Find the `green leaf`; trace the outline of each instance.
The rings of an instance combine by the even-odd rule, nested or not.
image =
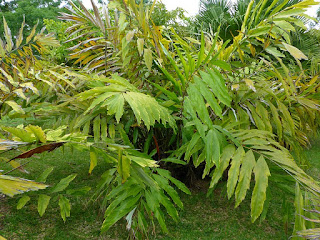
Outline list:
[[[166,191],[166,192],[177,205],[178,207],[182,209],[183,208],[183,204],[178,194],[173,187],[170,186],[168,180],[162,176],[160,175],[153,174],[153,177],[160,187],[161,188]],[[158,195],[157,194],[159,202],[161,202],[161,197]],[[159,192],[160,194],[160,191]]]
[[[243,158],[245,154],[245,152],[242,146],[240,146],[236,151],[233,157],[231,162],[231,166],[228,172],[227,192],[228,198],[229,199],[231,198],[234,192],[234,190],[238,181],[240,169],[240,166]]]
[[[115,137],[115,125],[114,124],[110,124],[109,127],[108,132],[111,139],[114,139]]]
[[[187,88],[188,97],[189,97],[191,101],[191,105],[193,106],[194,112],[195,110],[198,114],[199,119],[200,118],[202,122],[209,126],[212,126],[212,121],[211,121],[209,113],[203,98],[200,92],[195,85],[196,84],[190,84],[188,90]]]
[[[166,159],[161,159],[161,162],[169,162],[177,164],[186,165],[187,163],[187,162],[174,158],[164,158]]]
[[[295,134],[295,128],[294,121],[288,109],[288,107],[279,101],[278,102],[278,107],[279,109],[282,113],[284,117],[284,121],[289,125],[291,134],[293,137]]]
[[[269,113],[267,109],[259,102],[257,102],[256,107],[257,114],[259,115],[264,123],[265,127],[267,131],[272,132],[272,126],[270,122],[269,115]]]
[[[210,188],[213,188],[218,182],[222,176],[223,172],[226,170],[229,165],[230,160],[234,154],[235,152],[235,146],[230,144],[224,148],[221,155],[219,167],[217,167],[213,173],[210,185]]]
[[[45,143],[47,141],[46,136],[44,132],[41,127],[37,126],[29,125],[25,128],[28,132],[29,131],[34,134],[37,140],[43,143]]]
[[[220,145],[216,130],[212,130],[212,129],[208,131],[205,141],[206,161],[206,167],[202,177],[203,179],[214,165],[215,165],[218,167],[219,167],[220,155]]]
[[[167,212],[172,218],[176,223],[177,221],[178,223],[179,219],[178,213],[175,207],[169,199],[163,192],[159,192],[160,198],[160,203],[166,208]]]
[[[156,60],[156,63],[157,65],[167,78],[173,85],[177,91],[178,91],[180,95],[182,95],[182,91],[181,86],[178,82],[167,70],[160,66],[160,65]]]
[[[264,122],[259,115],[258,115],[255,107],[249,103],[247,105],[250,110],[252,118],[253,118],[254,122],[254,123],[258,129],[263,130],[265,130],[265,126]]]
[[[198,89],[198,90],[202,95],[206,101],[207,101],[211,108],[217,116],[218,115],[221,119],[222,117],[222,110],[215,97],[212,91],[206,85],[202,80],[202,79],[196,76],[195,75],[194,79],[196,86]]]
[[[93,109],[101,103],[105,101],[109,98],[116,94],[119,94],[116,92],[106,92],[102,94],[95,98],[92,102],[90,106],[84,113],[85,114],[87,114],[89,111]],[[88,91],[87,92],[91,92],[90,90]],[[81,94],[86,93],[86,92],[85,92],[84,92]],[[88,96],[91,97],[91,96],[92,95]],[[93,90],[95,89],[90,89]],[[92,94],[94,94],[93,92]]]
[[[120,93],[121,94],[117,94],[111,97],[106,103],[108,107],[108,115],[112,115],[115,114],[116,120],[119,123],[124,111],[124,98],[122,94]]]
[[[54,167],[50,167],[46,169],[42,172],[42,173],[36,180],[37,182],[41,182],[45,183],[47,178],[52,171],[53,171]]]
[[[171,55],[171,54],[160,42],[161,47],[165,54],[168,58],[175,71],[175,72],[178,76],[180,80],[183,87],[187,86],[186,85],[186,79],[185,77],[180,70],[177,64],[176,63],[176,62]],[[180,87],[179,87],[180,89],[182,88]]]
[[[21,107],[20,105],[19,105],[14,101],[9,100],[4,102],[11,107],[14,111],[21,114],[25,114],[25,112]]]
[[[280,20],[276,21],[273,21],[275,25],[276,25],[283,30],[288,31],[295,31],[295,29],[289,22],[282,20],[278,21]]]
[[[165,96],[166,94],[168,98],[176,102],[179,102],[179,99],[173,91],[170,91],[166,89],[158,84],[154,83],[150,81],[147,81],[154,86],[159,90],[165,94]]]
[[[238,184],[235,192],[235,196],[236,200],[235,207],[238,207],[239,205],[244,199],[246,195],[247,191],[250,187],[250,183],[251,179],[252,171],[255,165],[255,158],[253,153],[250,149],[245,155],[242,162],[239,179],[239,183]]]
[[[97,156],[95,151],[94,148],[90,148],[90,161],[89,174],[91,174],[93,169],[97,166]]]
[[[195,125],[198,132],[202,139],[205,139],[205,132],[207,128],[207,126],[203,125],[199,119],[198,120],[197,114],[193,108],[192,103],[191,105],[191,101],[188,96],[187,98],[186,96],[184,104],[184,109],[188,112],[189,112]]]
[[[65,222],[67,217],[70,217],[70,213],[71,207],[69,200],[62,195],[59,195],[59,199],[60,213],[63,220]]]
[[[170,177],[169,179],[175,186],[176,184],[176,187],[185,193],[191,195],[191,194],[190,190],[186,187],[184,183],[181,182],[173,177]]]
[[[144,60],[146,65],[149,70],[150,72],[152,68],[153,57],[152,56],[152,51],[149,49],[144,49]]]
[[[51,198],[50,196],[42,194],[40,194],[38,200],[38,211],[40,216],[42,217],[46,210]]]
[[[253,29],[251,29],[248,33],[249,36],[251,37],[255,37],[263,35],[269,33],[271,29],[271,26],[269,25],[265,26],[263,26],[257,27]]]
[[[277,135],[280,141],[282,140],[282,125],[281,121],[279,117],[278,110],[269,100],[268,103],[268,104],[270,108],[272,114],[272,118],[276,125],[277,131]]]
[[[200,70],[200,74],[202,78],[209,86],[214,94],[218,99],[220,101],[226,105],[230,107],[231,101],[232,100],[228,92],[228,90],[225,84],[225,80],[224,80],[222,75],[215,69],[211,70],[212,69],[208,69],[208,73],[201,71]]]
[[[152,194],[149,190],[146,190],[145,193],[145,197],[147,206],[151,209],[150,210],[154,212],[155,211],[158,206],[159,208],[159,202],[157,196],[156,198],[156,194]]]
[[[267,53],[271,54],[276,57],[281,57],[279,58],[285,57],[285,55],[279,51],[278,52],[277,48],[269,46],[265,49]]]
[[[28,196],[22,196],[24,197],[20,198],[19,203],[18,201],[17,208],[18,210],[23,208],[26,204],[29,200],[30,202],[30,197]]]
[[[115,209],[108,214],[105,219],[102,225],[101,232],[106,232],[109,228],[123,217],[126,215],[136,207],[137,203],[140,198],[140,194],[138,194],[138,195],[126,198],[126,199],[121,202],[120,206]]]
[[[189,72],[190,68],[186,61],[185,62],[185,58],[179,49],[180,48],[175,45],[177,44],[175,44],[173,45],[179,57],[179,59],[181,62],[184,68],[184,71],[187,79],[189,76]]]
[[[108,135],[107,128],[107,120],[106,118],[102,118],[101,121],[101,137],[102,141],[107,141],[107,133]],[[86,134],[88,134],[87,132]]]
[[[165,223],[164,215],[160,208],[157,208],[155,211],[155,217],[156,217],[161,228],[163,232],[168,233],[168,231],[167,227]]]
[[[148,95],[142,93],[136,92],[127,92],[123,94],[125,99],[128,103],[133,111],[139,125],[142,119],[148,129],[155,124],[155,121],[164,124],[168,123],[171,127],[175,129],[175,121],[168,109],[162,106],[152,97]]]
[[[190,195],[191,193],[189,189],[184,185],[186,184],[184,184],[175,178],[171,176],[171,173],[167,170],[159,168],[156,171],[162,176],[166,178],[172,182],[177,187],[182,191],[185,193]]]
[[[259,217],[263,210],[263,206],[266,198],[266,192],[268,184],[268,177],[271,175],[267,164],[263,156],[260,156],[260,157],[257,162],[253,171],[255,175],[255,186],[253,190],[251,201],[251,217],[253,223],[258,217]]]
[[[214,60],[210,62],[212,64],[219,67],[223,70],[227,71],[231,71],[231,65],[225,61],[219,60]]]
[[[249,17],[252,12],[251,11],[253,5],[255,1],[253,0],[251,0],[249,4],[248,5],[246,12],[244,16],[244,20],[243,20],[241,28],[241,32],[244,33],[247,26],[247,21]]]
[[[293,236],[297,234],[298,231],[305,230],[306,228],[305,223],[305,219],[302,217],[305,215],[304,212],[304,201],[303,196],[300,189],[299,184],[300,183],[296,182],[295,193],[295,199],[294,203],[295,209],[295,222],[294,227]],[[302,239],[300,238],[292,238],[295,239]]]
[[[201,31],[201,41],[200,50],[198,54],[198,59],[197,63],[196,68],[200,68],[199,67],[204,59],[205,57],[204,52],[205,48],[205,44],[203,31]]]
[[[194,133],[192,137],[187,146],[184,159],[187,160],[189,160],[193,152],[193,150],[198,142],[203,140],[200,139],[200,135],[197,131],[196,133]]]
[[[72,174],[67,177],[62,179],[61,179],[59,183],[51,190],[52,193],[59,192],[63,191],[64,190],[69,186],[70,182],[74,180],[74,178],[78,175],[76,174]]]
[[[94,141],[96,142],[99,142],[100,138],[100,115],[99,115],[94,119],[93,124]]]
[[[117,167],[118,172],[121,177],[122,181],[122,183],[126,182],[126,181],[130,175],[131,164],[131,160],[127,157],[122,155],[122,151],[120,150],[119,149],[118,165],[118,169]]]

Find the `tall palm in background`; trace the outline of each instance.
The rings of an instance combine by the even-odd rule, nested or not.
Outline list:
[[[196,17],[195,26],[194,28],[195,32],[203,31],[209,33],[215,33],[220,27],[220,38],[225,41],[229,40],[233,42],[233,37],[238,35],[241,29],[246,11],[251,1],[249,0],[239,0],[234,3],[232,0],[200,0],[200,12]],[[312,71],[318,71],[320,64],[320,32],[317,28],[317,23],[305,17],[298,16],[308,27],[294,25],[295,31],[292,31],[288,28],[282,27],[282,30],[288,34],[291,44],[299,49],[307,56],[309,60],[303,63],[305,69],[309,69]],[[256,27],[258,23],[264,19],[266,15],[272,12],[278,12],[297,3],[301,2],[301,0],[291,0],[287,1],[279,0],[275,5],[274,1],[269,0],[263,1],[254,0],[252,9],[248,21],[252,28]],[[317,14],[318,21],[320,19],[320,7]],[[258,10],[254,13],[255,6],[259,6]],[[255,15],[255,19],[251,20],[253,14]]]
[[[200,10],[198,15],[196,18],[196,31],[201,29],[207,32],[216,32],[220,26],[220,37],[224,40],[231,40],[234,36],[238,35],[242,25],[246,11],[251,1],[249,0],[239,0],[234,3],[233,1],[229,0],[200,0]],[[302,0],[294,0],[286,1],[280,0],[275,4],[270,0],[265,1],[262,3],[256,0],[253,4],[253,10],[256,5],[260,4],[259,17],[252,22],[252,27],[262,20],[266,14],[274,10],[280,11],[301,1]]]

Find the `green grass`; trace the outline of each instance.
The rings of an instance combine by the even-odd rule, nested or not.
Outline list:
[[[192,197],[181,193],[181,197],[184,204],[184,210],[180,211],[180,222],[176,223],[167,218],[169,234],[163,234],[156,225],[156,235],[152,235],[149,239],[184,239],[188,240],[199,239],[288,239],[284,226],[282,209],[283,197],[279,189],[272,187],[271,192],[272,199],[266,219],[263,223],[258,220],[252,225],[250,218],[250,192],[244,201],[238,208],[234,210],[234,200],[227,201],[225,184],[221,183],[210,197],[206,197],[206,187],[208,183],[200,180],[192,190]],[[99,209],[98,203],[87,204],[88,197],[75,197],[71,198],[72,207],[71,212],[71,217],[64,223],[60,216],[57,199],[53,198],[46,212],[42,218],[37,213],[37,193],[31,192],[31,200],[23,210],[16,210],[16,205],[19,197],[0,199],[0,235],[10,239],[114,239],[126,239],[127,235],[124,220],[114,226],[106,233],[100,235],[100,228],[103,221],[103,214]],[[53,166],[54,170],[48,178],[47,183],[56,183],[60,179],[72,173],[78,173],[77,178],[70,184],[70,188],[77,188],[83,186],[94,186],[106,167],[101,164],[95,169],[92,175],[88,175],[89,160],[89,154],[77,151],[72,152],[67,148],[63,154],[62,148],[50,153],[44,154],[30,163],[27,168],[30,172],[28,179],[35,179],[47,167]],[[320,147],[314,147],[306,153],[312,165],[317,166],[308,170],[312,175],[319,176],[320,162],[319,163]],[[292,233],[293,213],[289,217],[288,234]],[[25,174],[15,173],[15,176],[19,175],[26,177]],[[293,197],[289,197],[288,202],[292,202]]]
[[[314,177],[316,180],[320,181],[320,139],[318,139],[312,141],[312,145],[313,147],[307,151],[306,152],[306,156],[311,166],[307,171],[307,173]]]

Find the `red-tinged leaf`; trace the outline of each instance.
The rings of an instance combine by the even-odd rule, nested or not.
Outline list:
[[[61,146],[65,144],[65,142],[58,142],[56,143],[52,143],[35,148],[21,154],[15,157],[10,160],[8,161],[10,161],[21,158],[29,158],[35,154],[40,153],[46,152],[44,151],[50,152]]]

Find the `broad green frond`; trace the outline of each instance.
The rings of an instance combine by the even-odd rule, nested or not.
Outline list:
[[[267,164],[262,156],[258,159],[258,160],[254,168],[255,180],[255,186],[253,190],[251,201],[251,218],[253,223],[260,215],[263,209],[264,202],[266,198],[266,191],[268,184],[268,177],[270,176],[270,172]]]
[[[171,128],[175,128],[175,121],[169,110],[165,107],[161,105],[152,97],[146,94],[142,93],[125,79],[115,75],[110,79],[101,79],[102,83],[108,84],[108,86],[96,87],[76,95],[75,98],[81,101],[87,102],[88,100],[92,100],[90,105],[83,114],[93,114],[94,117],[97,112],[101,112],[102,109],[106,109],[108,115],[115,115],[116,121],[119,123],[125,111],[126,107],[125,102],[129,105],[135,116],[138,126],[143,122],[148,129],[156,124],[156,122],[166,125],[167,123]]]

